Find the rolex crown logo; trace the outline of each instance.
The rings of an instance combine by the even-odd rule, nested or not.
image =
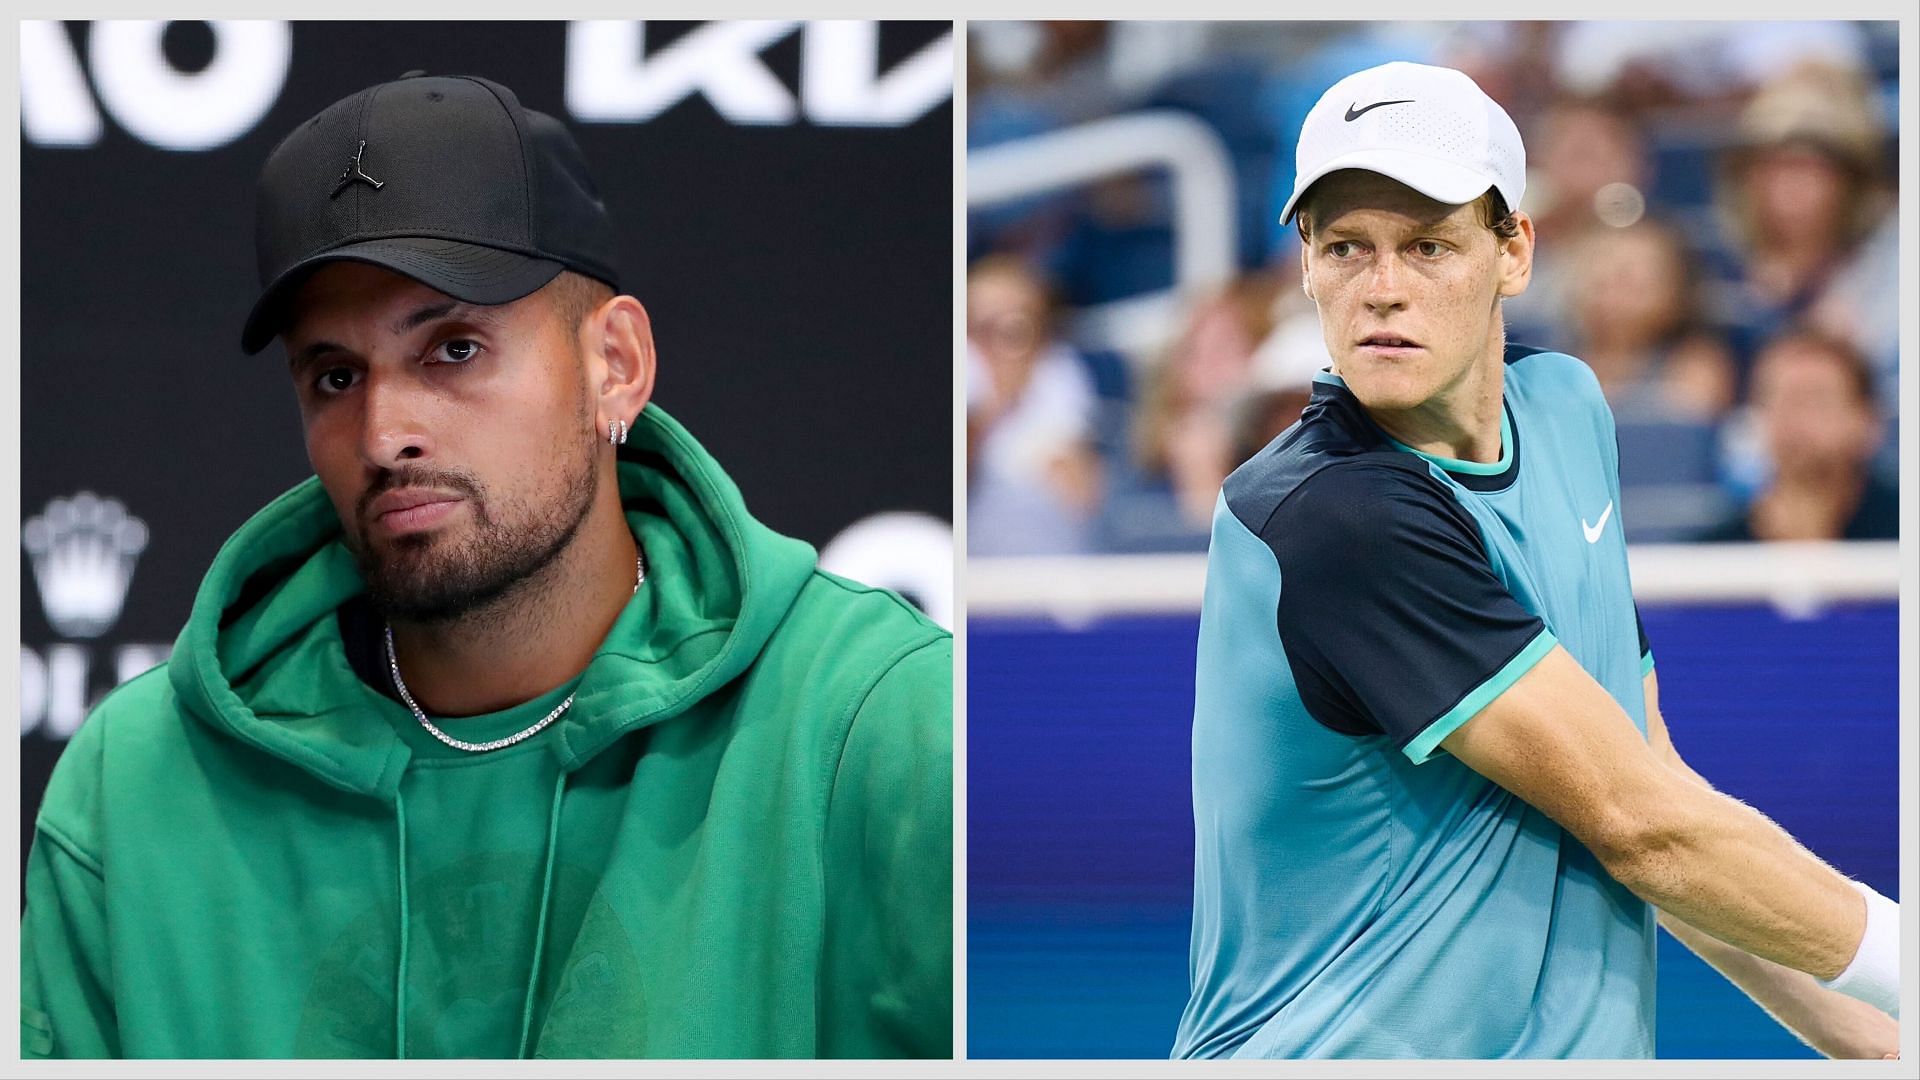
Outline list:
[[[83,491],[70,498],[53,498],[42,514],[23,523],[21,543],[29,556],[46,617],[57,631],[68,638],[93,638],[105,633],[120,616],[136,562],[149,541],[146,524],[127,513],[121,502]]]

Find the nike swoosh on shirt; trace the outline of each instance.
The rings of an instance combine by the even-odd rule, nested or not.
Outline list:
[[[1581,521],[1586,541],[1590,544],[1596,543],[1604,530],[1613,510],[1613,504],[1611,499],[1596,524],[1589,525],[1583,516]]]
[[[1388,105],[1406,103],[1411,103],[1413,99],[1399,99],[1376,102],[1362,108],[1357,108],[1351,104],[1345,114],[1345,121],[1351,122],[1368,112],[1374,109]]]

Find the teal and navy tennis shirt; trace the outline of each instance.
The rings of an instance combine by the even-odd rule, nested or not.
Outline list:
[[[1604,686],[1645,734],[1643,677],[1652,664],[1634,605],[1619,512],[1617,447],[1611,414],[1592,371],[1570,355],[1514,347],[1506,353],[1501,460],[1490,465],[1434,457],[1399,443],[1373,423],[1338,376],[1321,373],[1302,419],[1229,477],[1215,512],[1198,648],[1192,751],[1196,876],[1188,1003],[1177,1036],[1174,1057],[1650,1057],[1654,1048],[1654,911],[1611,877],[1585,847],[1538,811],[1437,748],[1558,643]]]

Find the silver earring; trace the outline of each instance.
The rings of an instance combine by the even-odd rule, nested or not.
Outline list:
[[[611,419],[608,428],[609,441],[610,445],[624,445],[627,440],[629,428],[625,421],[618,419]]]

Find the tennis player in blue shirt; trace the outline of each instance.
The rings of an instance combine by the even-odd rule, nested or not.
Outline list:
[[[1461,72],[1395,62],[1342,79],[1313,108],[1300,134],[1296,186],[1283,214],[1303,235],[1302,275],[1333,359],[1301,420],[1228,478],[1215,513],[1198,651],[1193,747],[1196,877],[1189,1001],[1176,1036],[1175,1057],[1651,1057],[1654,1047],[1655,922],[1662,923],[1816,1048],[1829,1055],[1883,1057],[1898,1051],[1898,904],[1832,870],[1755,810],[1716,792],[1677,756],[1658,711],[1654,666],[1634,606],[1621,524],[1614,423],[1592,371],[1573,356],[1507,345],[1500,303],[1528,285],[1535,233],[1523,211],[1524,149],[1512,119]]]

